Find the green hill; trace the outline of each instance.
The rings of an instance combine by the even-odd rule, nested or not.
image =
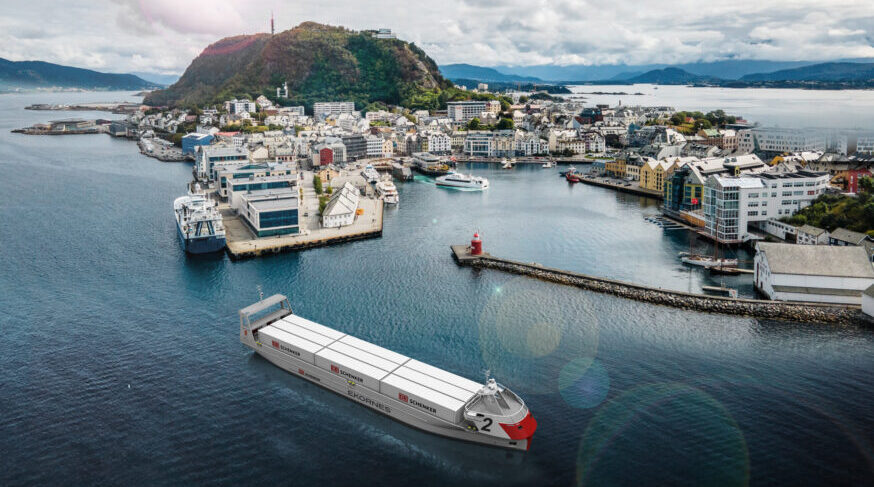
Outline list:
[[[144,103],[156,106],[185,106],[214,104],[230,98],[265,96],[286,105],[304,104],[309,109],[315,101],[353,100],[359,108],[374,102],[402,105],[411,108],[437,108],[457,95],[451,83],[442,77],[435,62],[414,44],[395,39],[377,39],[367,32],[356,32],[342,28],[307,22],[276,35],[264,34],[247,35],[225,38],[209,46],[193,61],[179,80],[166,89],[150,93]],[[289,99],[275,100],[275,88],[287,81],[289,88]]]

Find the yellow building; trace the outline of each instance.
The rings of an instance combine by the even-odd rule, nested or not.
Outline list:
[[[626,160],[623,158],[605,162],[605,172],[612,176],[620,178],[626,177]]]
[[[653,159],[649,159],[640,169],[640,187],[646,189],[657,191],[661,194],[664,190],[664,186],[667,175],[673,168],[675,164],[664,161],[657,161]]]

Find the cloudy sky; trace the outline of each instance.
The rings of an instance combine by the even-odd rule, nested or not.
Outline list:
[[[737,0],[726,2],[706,2],[687,0],[637,1],[611,0],[446,0],[421,2],[380,0],[354,1],[204,0],[72,0],[58,1],[26,0],[0,11],[0,56],[12,60],[42,60],[105,71],[179,74],[206,45],[224,36],[268,31],[271,9],[279,31],[309,20],[361,29],[389,27],[403,39],[416,42],[440,64],[461,62],[481,65],[614,64],[677,63],[726,59],[823,60],[874,56],[874,0]]]

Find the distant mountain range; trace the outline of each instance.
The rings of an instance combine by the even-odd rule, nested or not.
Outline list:
[[[520,67],[499,66],[488,68],[470,65],[447,65],[440,68],[449,79],[461,78],[485,81],[521,81],[526,77],[530,81],[570,84],[582,82],[599,82],[611,81],[643,83],[645,79],[656,79],[660,77],[663,81],[672,83],[693,82],[732,81],[739,80],[744,82],[765,81],[774,81],[771,76],[793,80],[797,77],[809,77],[813,80],[831,81],[848,77],[856,79],[865,77],[863,65],[871,64],[872,59],[850,59],[832,63],[797,61],[732,60],[703,63],[691,63],[672,65],[658,64],[644,65],[548,66],[544,65]],[[675,71],[661,72],[667,69],[678,70],[686,74]],[[463,70],[457,70],[456,66],[463,66]]]
[[[38,61],[22,61],[16,62],[0,58],[0,89],[8,90],[19,89],[52,88],[68,88],[92,90],[147,90],[161,88],[161,84],[145,80],[133,74],[122,74],[104,73],[91,70]]]
[[[483,67],[466,64],[451,64],[438,67],[444,76],[453,80],[460,79],[475,80],[483,82],[542,82],[543,80],[539,78],[531,76],[525,76],[502,73],[493,68]]]
[[[740,81],[754,82],[759,81],[857,81],[874,80],[874,63],[859,63],[838,62],[834,63],[824,63],[791,69],[780,70],[775,72],[751,74],[741,77]]]

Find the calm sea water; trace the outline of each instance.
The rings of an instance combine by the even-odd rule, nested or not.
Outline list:
[[[810,90],[747,88],[741,89],[638,84],[634,85],[591,85],[570,87],[574,93],[627,93],[623,95],[584,95],[588,104],[605,103],[614,106],[620,102],[624,105],[638,105],[649,106],[662,105],[673,106],[679,110],[704,111],[722,109],[731,114],[742,116],[752,122],[757,122],[763,125],[793,128],[857,129],[874,132],[874,90]]]
[[[689,248],[688,234],[666,231],[643,220],[657,211],[655,202],[561,181],[553,168],[472,169],[490,178],[493,187],[484,193],[441,190],[424,181],[400,184],[401,207],[387,211],[383,238],[248,261],[186,257],[177,243],[170,206],[191,173],[187,164],[164,164],[138,154],[134,143],[101,135],[38,138],[8,133],[9,129],[53,117],[51,113],[22,111],[31,102],[92,101],[126,98],[123,94],[55,94],[0,96],[0,330],[0,484],[141,485],[203,483],[325,485],[870,485],[874,430],[874,333],[868,330],[768,322],[659,307],[499,273],[456,267],[447,248],[481,230],[488,251],[498,255],[677,289],[697,289],[707,278],[676,263],[676,252]],[[476,380],[489,373],[524,397],[540,425],[530,452],[519,454],[451,441],[412,430],[283,372],[249,352],[238,342],[236,310],[256,300],[259,284],[268,293],[287,293],[299,314]]]

